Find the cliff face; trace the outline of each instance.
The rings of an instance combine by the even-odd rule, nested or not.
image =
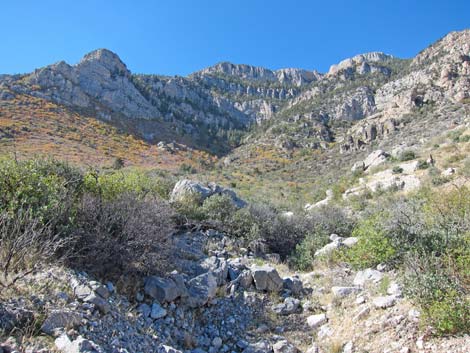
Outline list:
[[[403,60],[378,52],[361,54],[332,65],[328,73],[289,68],[275,71],[260,67],[223,62],[185,77],[169,77],[153,75],[133,75],[117,55],[106,49],[100,49],[87,54],[76,66],[60,62],[24,75],[0,75],[0,99],[11,99],[15,93],[33,95],[74,109],[85,110],[100,119],[127,127],[151,142],[170,139],[217,152],[227,151],[237,145],[248,126],[260,123],[262,139],[278,138],[271,133],[290,125],[293,130],[304,130],[296,142],[298,146],[318,146],[324,139],[344,141],[344,151],[356,149],[397,128],[401,119],[424,107],[437,111],[445,106],[465,102],[470,96],[470,31],[453,32],[420,53],[411,60]],[[355,122],[362,121],[344,135],[344,131],[335,130],[334,126],[338,121]],[[173,134],[159,134],[162,126]],[[326,129],[328,134],[320,133]]]

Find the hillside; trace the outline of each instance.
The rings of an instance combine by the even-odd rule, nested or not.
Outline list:
[[[277,70],[223,62],[184,77],[132,73],[115,53],[105,49],[94,50],[73,66],[62,61],[22,75],[0,75],[0,353],[238,353],[469,353],[470,344],[470,30],[451,33],[408,60],[377,52],[360,54],[332,66],[327,73],[291,68]]]

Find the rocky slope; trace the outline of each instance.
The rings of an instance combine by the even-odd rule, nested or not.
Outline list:
[[[85,273],[55,267],[26,277],[19,285],[22,295],[10,297],[0,303],[0,330],[12,331],[12,336],[0,345],[0,352],[62,352],[66,353],[127,352],[158,352],[172,353],[232,352],[257,353],[307,352],[311,353],[328,352],[443,352],[464,353],[470,349],[468,336],[435,339],[420,329],[420,312],[403,297],[402,288],[396,273],[383,267],[356,272],[347,267],[337,266],[330,268],[320,267],[312,273],[293,273],[279,263],[275,254],[254,253],[238,247],[235,241],[212,229],[178,233],[173,240],[178,250],[179,268],[166,277],[147,277],[134,298],[118,293],[113,283],[99,283]],[[340,246],[355,246],[357,238],[344,239],[333,234],[331,243],[321,250],[324,257]],[[32,334],[16,340],[16,328]]]

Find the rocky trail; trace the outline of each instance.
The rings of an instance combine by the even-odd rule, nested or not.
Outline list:
[[[20,286],[21,295],[0,304],[0,324],[3,329],[23,328],[31,333],[18,342],[14,337],[15,331],[11,332],[12,337],[0,345],[2,353],[25,352],[63,352],[67,353],[98,352],[275,352],[385,352],[469,352],[470,340],[468,336],[435,340],[420,325],[420,313],[404,299],[395,273],[382,267],[356,272],[343,266],[321,267],[310,273],[291,273],[275,254],[255,254],[250,250],[238,247],[234,242],[213,229],[184,232],[175,236],[174,240],[179,249],[177,256],[179,269],[163,277],[147,277],[134,298],[129,298],[117,292],[113,284],[94,281],[87,274],[56,268],[29,276]],[[354,246],[354,238],[343,239],[333,235],[332,240],[322,251],[326,253],[337,246]],[[34,331],[41,331],[41,335],[32,336]]]

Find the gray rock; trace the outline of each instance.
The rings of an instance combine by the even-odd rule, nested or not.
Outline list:
[[[265,291],[272,292],[279,291],[283,285],[283,281],[280,277],[276,269],[268,265],[262,266],[253,266],[251,269],[252,276],[257,290],[261,291]]]
[[[356,286],[362,287],[368,282],[377,283],[381,281],[383,277],[383,273],[379,271],[370,268],[365,270],[357,272],[357,273],[354,279],[353,284]]]
[[[186,304],[193,308],[199,307],[204,305],[214,298],[216,294],[217,290],[217,280],[215,276],[210,272],[203,274],[198,276],[192,279],[188,282],[188,296],[183,300]]]
[[[228,195],[232,201],[234,205],[241,208],[246,206],[246,202],[239,198],[234,191],[220,186],[214,183],[210,183],[205,185],[199,182],[191,180],[185,179],[177,182],[172,191],[170,197],[170,202],[179,202],[184,201],[188,198],[192,198],[201,203],[207,198],[216,195]]]
[[[247,289],[253,284],[253,278],[252,274],[250,270],[245,270],[241,272],[237,280],[239,280],[239,283],[242,288]]]
[[[300,300],[299,300],[295,298],[289,297],[285,299],[283,303],[273,305],[272,310],[276,313],[280,315],[289,315],[294,313],[300,310]]]
[[[205,269],[207,273],[210,271],[216,278],[218,287],[226,283],[228,275],[228,264],[225,259],[213,256],[206,259],[201,263],[201,267]]]
[[[264,341],[261,341],[253,344],[251,344],[243,350],[243,353],[271,353],[272,351],[271,347],[268,342]]]
[[[53,335],[59,329],[69,329],[77,327],[81,322],[82,318],[80,314],[76,312],[68,310],[55,310],[50,312],[40,328],[45,333],[49,335]]]
[[[84,299],[93,293],[93,290],[89,287],[85,285],[78,285],[73,289],[74,293],[74,294],[78,299],[82,300]]]
[[[359,238],[357,237],[347,237],[349,238],[345,238],[342,242],[342,244],[349,248],[350,248],[357,244],[359,240]]]
[[[354,293],[357,293],[361,291],[361,288],[357,287],[343,287],[335,286],[331,288],[333,295],[338,298],[342,298],[350,295]]]
[[[167,315],[167,311],[157,303],[153,303],[151,308],[150,317],[153,319],[159,319],[164,317]]]
[[[220,349],[218,348],[222,347],[223,343],[222,339],[219,337],[215,337],[212,341],[212,346],[217,349]]]
[[[315,315],[312,315],[308,317],[307,318],[307,323],[310,328],[315,329],[327,322],[327,318],[325,314],[319,314]]]
[[[330,255],[334,251],[338,249],[342,246],[342,243],[339,241],[334,241],[328,244],[316,251],[314,255],[315,257],[326,256]]]
[[[292,344],[286,340],[283,340],[279,341],[273,345],[273,352],[276,353],[294,353],[298,352],[297,348]]]
[[[171,302],[180,297],[186,294],[186,288],[183,283],[178,283],[172,278],[163,278],[155,276],[145,278],[144,289],[145,293],[154,299],[158,300],[160,303]]]
[[[93,342],[86,339],[80,336],[72,342],[66,334],[63,334],[55,340],[55,345],[58,350],[63,353],[104,353],[100,346]]]
[[[367,157],[364,161],[364,169],[370,169],[386,162],[389,155],[389,154],[385,152],[382,150],[376,150],[367,156]]]
[[[373,304],[376,308],[385,309],[394,306],[396,302],[396,297],[394,296],[381,296],[373,299]]]
[[[150,316],[151,311],[151,307],[147,304],[143,303],[138,306],[136,310],[140,313],[141,313],[144,318],[146,318]]]
[[[109,304],[106,300],[94,293],[92,293],[84,299],[84,302],[94,304],[98,309],[98,310],[104,314],[108,314],[111,309],[110,305]]]
[[[291,277],[287,277],[283,279],[283,287],[288,290],[295,296],[302,294],[303,288],[303,284],[299,277],[297,276],[293,276]]]

